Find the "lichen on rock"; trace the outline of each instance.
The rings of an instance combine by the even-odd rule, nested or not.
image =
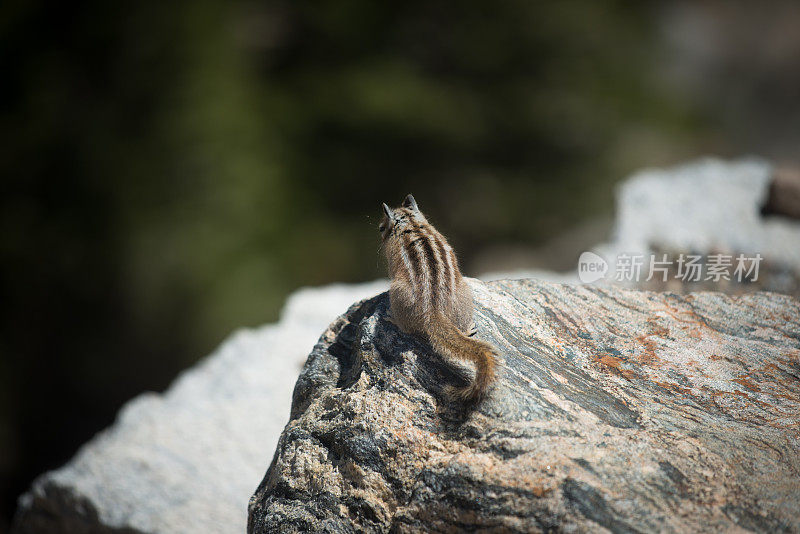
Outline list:
[[[501,376],[487,399],[475,408],[447,402],[442,388],[465,380],[470,371],[449,366],[421,339],[403,334],[386,320],[387,294],[354,305],[325,331],[307,361],[294,390],[291,418],[283,432],[269,470],[249,503],[249,532],[449,532],[480,529],[496,532],[566,531],[663,532],[752,530],[765,532],[800,531],[800,304],[791,297],[763,292],[736,298],[712,292],[679,295],[520,280],[485,283],[470,281],[476,295],[478,336],[495,344],[504,360]]]

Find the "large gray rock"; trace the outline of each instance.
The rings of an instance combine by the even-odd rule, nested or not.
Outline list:
[[[523,281],[471,282],[476,294],[478,337],[494,342],[506,364],[490,397],[474,410],[444,400],[443,385],[464,380],[417,338],[400,333],[386,318],[388,299],[385,294],[354,306],[325,331],[309,357],[294,390],[291,418],[282,435],[270,468],[249,504],[249,532],[452,532],[475,529],[494,532],[562,531],[567,532],[800,532],[800,303],[791,297],[763,292],[735,298],[717,293],[678,295]],[[272,443],[264,443],[263,454],[270,455]]]
[[[37,478],[29,492],[22,496],[14,530],[20,533],[85,532],[204,533],[242,533],[246,527],[246,503],[268,466],[269,458],[263,448],[273,449],[288,418],[292,388],[304,361],[322,330],[354,301],[386,290],[386,281],[365,284],[300,290],[289,298],[279,323],[233,334],[213,355],[181,376],[164,394],[147,393],[134,399],[121,410],[116,424],[85,445],[68,465]]]

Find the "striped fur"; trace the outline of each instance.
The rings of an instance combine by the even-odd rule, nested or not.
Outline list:
[[[473,303],[472,292],[462,277],[454,251],[443,236],[428,222],[418,208],[413,196],[408,195],[401,207],[393,210],[384,204],[384,218],[380,227],[391,280],[390,294],[392,319],[403,331],[425,337],[437,352],[447,359],[470,362],[475,366],[475,379],[465,388],[448,390],[452,396],[465,401],[475,401],[483,396],[495,377],[496,353],[493,346],[465,335],[472,328]]]

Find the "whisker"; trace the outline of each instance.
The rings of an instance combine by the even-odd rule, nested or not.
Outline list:
[[[381,254],[383,247],[383,242],[380,242],[378,246],[376,253],[376,271],[380,271],[380,264]]]

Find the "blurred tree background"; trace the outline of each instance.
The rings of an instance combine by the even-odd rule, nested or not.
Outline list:
[[[123,402],[144,390],[163,390],[177,373],[211,351],[232,329],[275,321],[286,294],[303,285],[369,280],[384,276],[377,252],[380,201],[395,205],[410,191],[459,251],[466,271],[472,275],[482,253],[500,244],[534,248],[571,229],[611,216],[614,182],[641,166],[664,165],[709,152],[730,156],[751,152],[778,159],[792,158],[799,140],[800,14],[791,1],[766,8],[721,2],[496,2],[240,1],[43,3],[8,0],[0,8],[0,314],[0,531],[13,511],[15,499],[36,474],[65,462],[93,434],[110,423]]]

